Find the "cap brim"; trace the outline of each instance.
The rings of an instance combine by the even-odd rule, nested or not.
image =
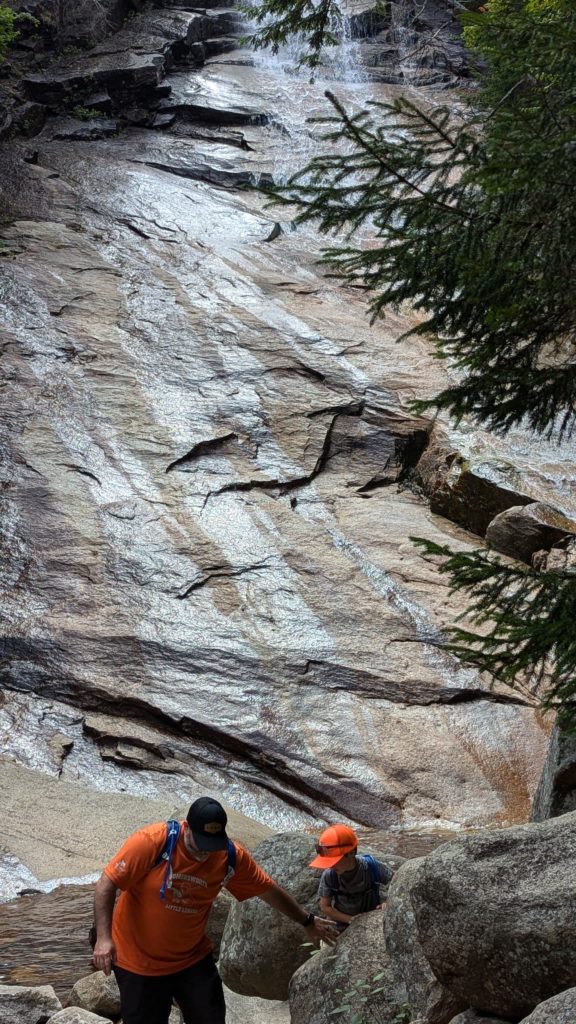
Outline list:
[[[228,838],[225,832],[214,835],[209,835],[192,831],[195,844],[199,851],[213,852],[227,849]]]
[[[309,867],[326,869],[334,866],[340,862],[346,854],[345,853],[341,853],[332,857],[319,855],[309,864]]]

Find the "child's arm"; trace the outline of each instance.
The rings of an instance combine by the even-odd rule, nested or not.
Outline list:
[[[322,914],[335,921],[348,924],[353,920],[353,916],[344,913],[336,909],[331,903],[330,899],[327,897],[320,897],[320,909]]]

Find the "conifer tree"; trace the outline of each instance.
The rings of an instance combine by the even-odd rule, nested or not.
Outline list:
[[[407,301],[424,316],[413,332],[431,338],[439,358],[449,361],[457,379],[428,402],[415,402],[416,412],[442,408],[454,418],[471,417],[502,433],[519,424],[548,438],[570,436],[576,423],[576,6],[573,0],[490,0],[481,12],[462,14],[466,42],[478,59],[479,85],[457,115],[454,104],[418,105],[406,96],[391,103],[372,102],[361,113],[350,115],[335,95],[326,93],[334,110],[325,127],[326,150],[275,192],[274,201],[298,207],[297,221],[315,221],[321,232],[342,237],[344,243],[325,249],[323,260],[331,273],[367,292],[373,321],[387,305]],[[576,607],[576,575],[513,567],[482,551],[461,554],[421,541],[429,555],[437,556],[454,589],[472,594],[471,616],[482,631],[452,630],[449,646],[460,658],[511,684],[548,677],[547,706],[558,707],[564,727],[576,729],[576,643],[573,639]],[[315,61],[338,3],[321,0],[265,0],[251,7],[262,25],[260,42],[277,47],[291,30],[311,31],[309,64]],[[374,235],[371,247],[353,245],[355,230],[368,222]]]

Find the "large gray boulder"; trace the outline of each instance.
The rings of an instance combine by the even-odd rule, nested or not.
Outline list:
[[[412,889],[423,863],[423,858],[406,862],[396,874],[390,885],[385,921],[385,931],[387,951],[398,978],[406,987],[407,999],[413,1013],[423,1016],[428,1024],[447,1024],[466,1004],[438,981],[423,951],[415,919],[412,903]]]
[[[78,980],[73,987],[68,998],[68,1005],[85,1009],[93,1013],[106,1017],[120,1017],[120,994],[114,973],[107,976],[101,971],[97,971]]]
[[[63,1008],[52,986],[16,986],[0,985],[0,1024],[38,1024],[38,1020],[46,1020]]]
[[[573,1024],[576,1020],[576,988],[564,991],[540,1004],[521,1024]]]
[[[543,823],[483,833],[443,845],[419,862],[412,879],[410,896],[422,949],[436,977],[469,1007],[516,1021],[530,1013],[539,1003],[576,984],[576,814],[572,813]]]
[[[226,986],[240,994],[278,1000],[287,999],[290,979],[299,966],[307,960],[310,951],[304,944],[309,941],[303,928],[256,898],[232,906],[224,931],[220,948],[219,971]],[[315,844],[312,838],[303,834],[290,833],[277,835],[263,841],[253,853],[259,864],[301,904],[308,909],[318,912],[317,894],[319,874],[307,866],[315,854]]]
[[[306,961],[293,976],[289,988],[290,1014],[291,1024],[323,1024],[332,1019],[330,1015],[344,1005],[350,1005],[350,1014],[364,1009],[381,1024],[391,1024],[406,1000],[405,989],[397,984],[385,947],[382,910],[357,916],[333,948],[326,947]],[[368,999],[364,1005],[361,1001],[364,997]]]
[[[508,1024],[510,1023],[494,1016],[487,1017],[483,1014],[473,1010],[468,1010],[460,1014],[451,1021],[450,1024]],[[413,1024],[418,1024],[418,1022],[413,1022]]]
[[[228,916],[232,908],[236,902],[233,896],[224,888],[220,893],[212,906],[207,923],[206,932],[212,944],[214,957],[217,961],[219,959],[221,942]]]

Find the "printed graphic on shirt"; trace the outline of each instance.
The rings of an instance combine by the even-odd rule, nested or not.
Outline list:
[[[158,976],[177,972],[195,964],[210,952],[211,944],[205,932],[208,915],[226,877],[228,864],[227,851],[216,851],[203,862],[196,861],[187,850],[181,835],[174,851],[171,865],[172,869],[164,899],[159,898],[166,863],[155,864],[166,840],[166,822],[161,822],[143,829],[131,836],[105,868],[106,875],[121,891],[113,916],[113,939],[116,946],[118,966],[135,973]],[[236,843],[236,866],[234,876],[227,882],[227,889],[238,901],[260,895],[272,886],[273,882],[240,844]]]

